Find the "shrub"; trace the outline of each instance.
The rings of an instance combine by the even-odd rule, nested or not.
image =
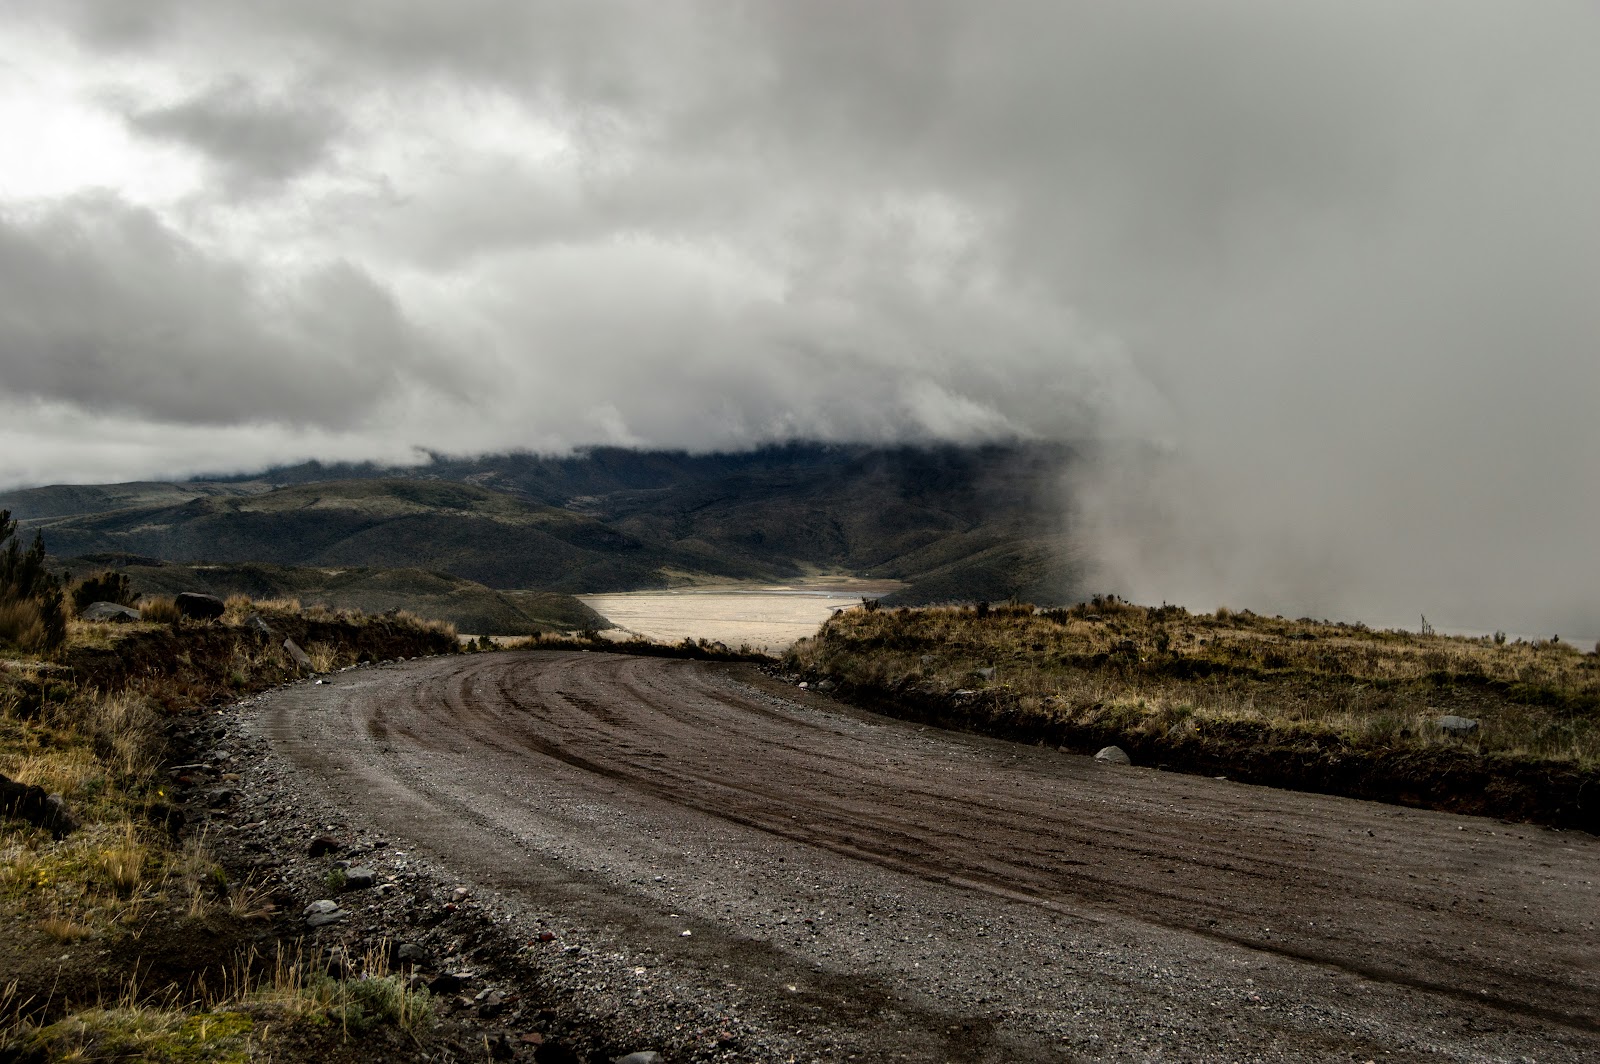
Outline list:
[[[45,550],[42,536],[37,534],[31,547],[25,553],[15,535],[17,527],[8,510],[0,510],[0,542],[6,545],[0,553],[0,607],[6,607],[6,619],[0,622],[0,640],[14,643],[23,649],[42,653],[54,650],[66,639],[66,617],[60,581],[45,568]]]
[[[106,601],[125,606],[132,606],[136,598],[126,575],[118,572],[107,571],[85,578],[72,587],[71,594],[74,611],[81,611],[94,602]]]

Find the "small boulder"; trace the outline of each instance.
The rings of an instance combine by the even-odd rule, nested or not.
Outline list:
[[[331,900],[323,899],[314,902],[307,906],[304,913],[304,921],[306,926],[312,930],[344,919],[349,914]]]
[[[346,870],[343,889],[347,891],[369,889],[375,885],[377,877],[376,873],[372,868],[361,866],[353,866]]]
[[[1479,720],[1453,715],[1443,715],[1435,719],[1435,725],[1445,734],[1455,737],[1462,738],[1474,734],[1479,728]]]
[[[253,633],[263,638],[272,638],[275,634],[270,625],[258,614],[253,613],[245,620],[245,627]]]
[[[303,649],[298,646],[291,638],[286,638],[283,642],[283,647],[297,667],[307,672],[315,672],[315,668],[310,658]]]
[[[462,989],[466,980],[461,974],[445,972],[438,975],[428,984],[429,992],[436,996],[457,993]]]
[[[413,943],[401,943],[394,952],[394,960],[397,966],[431,968],[431,958],[427,950],[421,946]]]
[[[58,840],[77,829],[79,825],[68,809],[60,795],[47,793],[40,787],[20,783],[0,774],[0,816],[15,817],[49,831]]]
[[[1116,765],[1131,765],[1131,758],[1119,746],[1112,745],[1103,748],[1095,754],[1094,759],[1100,763]]]
[[[622,1057],[614,1058],[614,1064],[663,1064],[663,1059],[660,1053],[653,1051],[641,1051],[630,1053]]]
[[[973,674],[986,681],[993,681],[997,671],[995,667],[986,667],[973,670]]]
[[[109,601],[98,601],[90,604],[78,612],[79,619],[92,622],[113,623],[126,623],[141,620],[140,610]]]
[[[226,607],[224,601],[216,596],[192,592],[184,592],[175,596],[174,603],[180,614],[187,618],[206,621],[218,619],[224,614]]]
[[[336,852],[341,852],[344,848],[342,844],[332,837],[327,835],[319,835],[310,841],[307,851],[310,857],[319,857]]]

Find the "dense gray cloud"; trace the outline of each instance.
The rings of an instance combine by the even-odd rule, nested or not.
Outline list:
[[[183,144],[210,166],[176,194],[72,191],[4,213],[0,265],[17,283],[0,315],[4,397],[162,422],[249,421],[249,434],[217,448],[241,464],[272,457],[272,426],[316,426],[339,454],[560,448],[594,442],[730,448],[794,436],[851,439],[1056,437],[1093,441],[1098,459],[1076,471],[1060,506],[1090,539],[1104,586],[1139,597],[1360,617],[1600,633],[1590,530],[1600,523],[1598,318],[1591,279],[1600,275],[1600,10],[1585,2],[1288,4],[1258,0],[967,3],[954,0],[726,4],[173,0],[22,0],[10,40],[56,36],[97,105],[141,144]],[[305,430],[283,428],[281,454],[300,456]]]
[[[323,161],[338,129],[335,114],[314,97],[304,101],[274,99],[239,79],[230,79],[176,103],[135,112],[127,116],[132,127],[145,134],[186,144],[210,157],[241,192],[262,191],[290,179]]]
[[[221,424],[262,419],[342,428],[357,423],[409,375],[425,373],[448,384],[426,340],[412,329],[390,297],[359,270],[345,263],[326,263],[301,279],[264,281],[244,265],[208,254],[142,210],[103,196],[67,200],[33,217],[0,218],[0,379],[11,394],[181,423]]]

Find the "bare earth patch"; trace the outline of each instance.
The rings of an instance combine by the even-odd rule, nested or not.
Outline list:
[[[679,643],[685,638],[714,640],[735,648],[745,644],[755,651],[780,652],[799,639],[813,634],[835,611],[859,605],[863,598],[887,594],[899,585],[889,582],[831,580],[766,586],[734,585],[580,596],[580,600],[618,627],[606,634],[622,639],[638,636],[665,643]]]

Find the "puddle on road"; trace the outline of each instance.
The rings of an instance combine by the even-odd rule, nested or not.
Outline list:
[[[661,642],[679,642],[686,637],[719,641],[735,649],[746,643],[752,648],[777,654],[802,637],[811,635],[836,610],[858,605],[863,598],[885,595],[899,587],[897,583],[852,581],[837,583],[811,582],[765,586],[735,585],[577,596],[620,630],[604,633],[617,639],[636,635]]]

